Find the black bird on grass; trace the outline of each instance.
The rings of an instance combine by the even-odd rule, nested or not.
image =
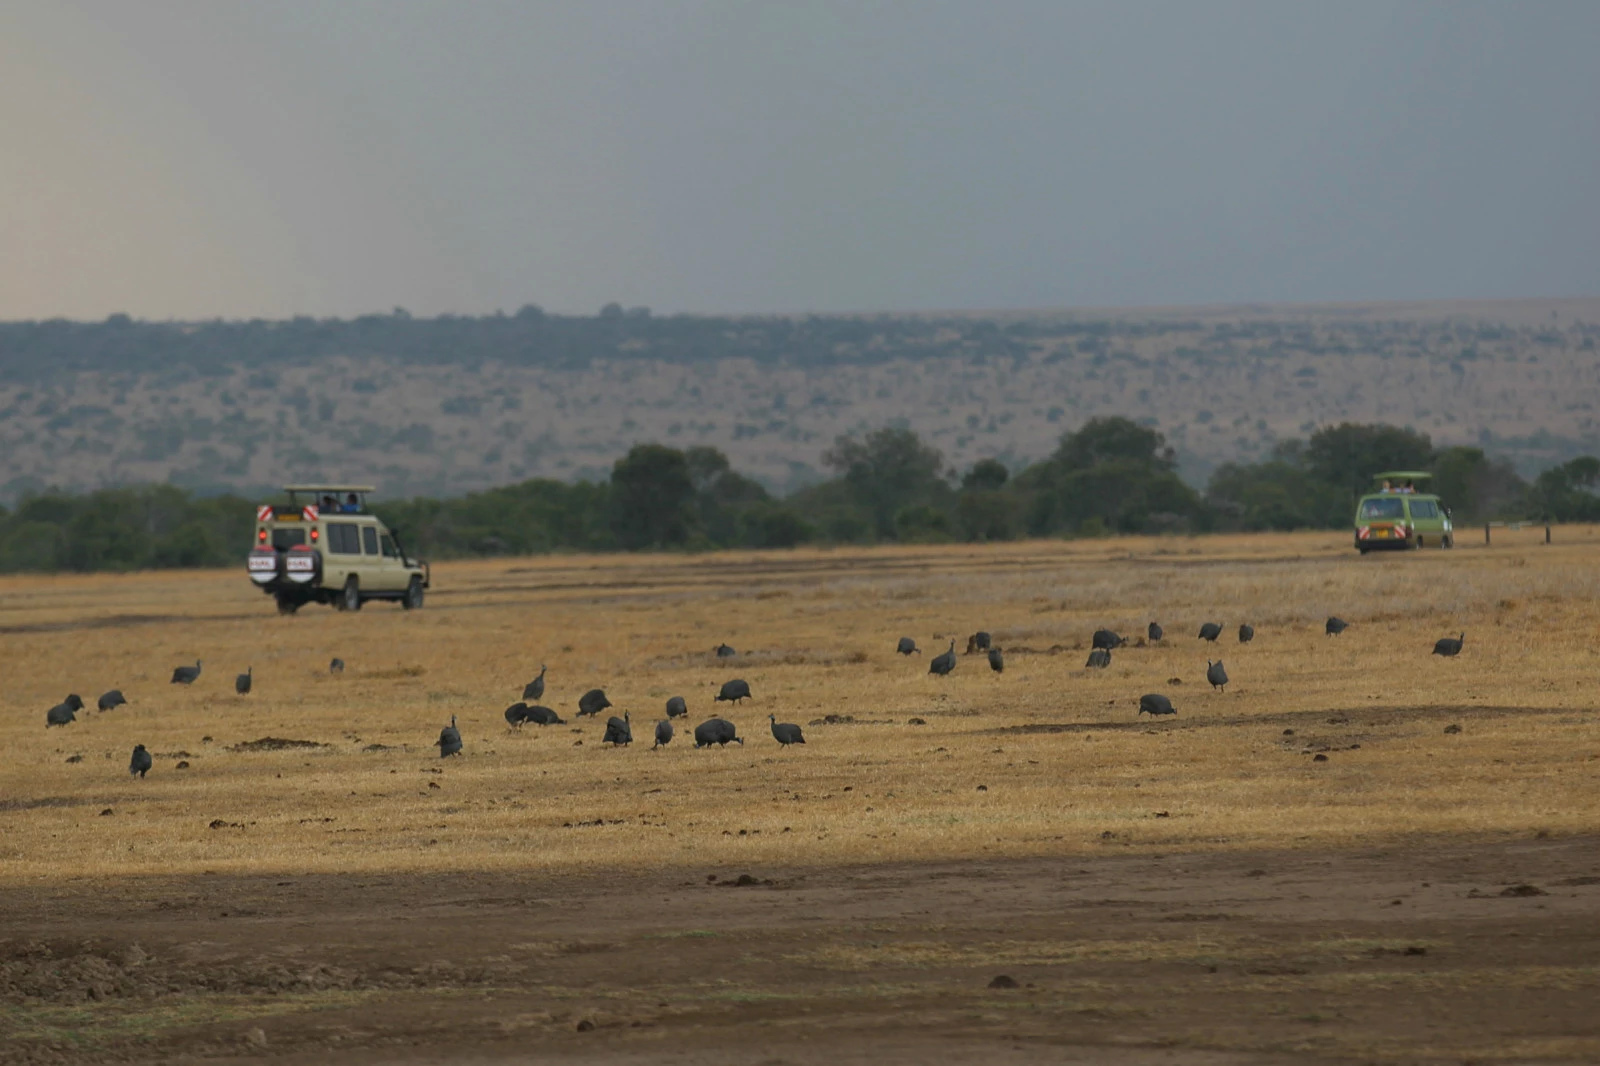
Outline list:
[[[518,728],[531,719],[530,708],[525,702],[519,702],[511,705],[504,710],[504,718],[511,727]]]
[[[688,713],[685,699],[680,696],[675,696],[668,699],[666,703],[666,713],[669,719],[675,717],[686,717]]]
[[[1228,677],[1221,660],[1214,662],[1208,660],[1207,680],[1215,689],[1224,691],[1228,681]]]
[[[658,722],[655,727],[655,742],[651,750],[665,746],[670,743],[674,735],[674,728],[669,720],[664,719]]]
[[[736,728],[731,722],[721,718],[712,718],[696,727],[694,734],[696,748],[702,748],[715,744],[722,747],[731,742],[743,744],[743,739],[736,735]]]
[[[1094,632],[1091,644],[1092,648],[1110,650],[1118,647],[1126,643],[1126,638],[1108,629],[1099,629]]]
[[[1202,625],[1198,635],[1199,639],[1214,642],[1219,638],[1221,631],[1221,626],[1213,622],[1207,622]]]
[[[578,717],[595,716],[601,711],[613,707],[602,689],[597,688],[590,690],[580,697],[579,704]]]
[[[170,683],[189,685],[198,679],[201,673],[201,662],[198,658],[194,666],[177,666],[173,671]]]
[[[1140,698],[1138,714],[1150,714],[1154,716],[1177,714],[1168,697],[1160,694],[1146,694]]]
[[[1238,638],[1240,643],[1248,643],[1253,639],[1255,632],[1252,626],[1248,624],[1241,624],[1238,633]]]
[[[343,674],[346,665],[342,659],[336,657],[331,659],[329,667],[330,674],[335,673]]]
[[[1003,672],[1004,668],[1004,662],[1002,650],[998,648],[990,648],[987,654],[989,663],[991,670],[997,673]]]
[[[235,684],[236,694],[244,695],[251,692],[252,686],[253,666],[250,666],[244,674],[237,675]]]
[[[907,637],[902,637],[898,640],[896,651],[900,654],[908,656],[915,653],[920,653],[920,649],[917,648],[913,638]]]
[[[1085,669],[1092,668],[1102,669],[1110,667],[1111,662],[1111,651],[1104,648],[1096,648],[1091,650],[1085,665]]]
[[[63,726],[75,721],[76,712],[83,709],[84,705],[80,697],[75,694],[70,694],[65,700],[47,711],[47,728],[54,726]]]
[[[524,688],[522,695],[524,701],[540,699],[544,693],[546,666],[542,663],[539,675],[527,684]]]
[[[1325,623],[1325,634],[1331,636],[1336,636],[1340,634],[1348,628],[1348,623],[1336,616],[1330,616]]]
[[[969,637],[966,653],[971,654],[981,651],[986,651],[991,647],[992,641],[991,633],[984,631],[978,631]]]
[[[723,702],[738,702],[745,698],[752,698],[750,688],[747,682],[741,679],[735,679],[723,683],[717,696],[714,697],[714,701]]]
[[[120,689],[112,689],[100,696],[97,704],[98,710],[104,712],[125,705],[127,701]]]
[[[442,729],[436,745],[440,748],[440,754],[441,758],[459,754],[462,750],[462,740],[458,729],[456,716],[452,715],[450,725]]]
[[[776,723],[775,714],[769,714],[772,734],[782,747],[786,747],[791,744],[806,744],[801,726],[794,724]]]
[[[956,657],[954,653],[954,640],[952,639],[948,650],[930,660],[929,667],[929,673],[941,676],[948,675],[956,666]]]
[[[1148,628],[1147,633],[1147,637],[1150,642],[1158,642],[1162,640],[1164,633],[1162,628],[1157,622],[1150,622]]]
[[[1464,632],[1457,638],[1442,638],[1436,641],[1432,654],[1450,657],[1454,657],[1461,652],[1464,641]]]
[[[541,725],[554,725],[567,724],[550,708],[539,705],[531,705],[527,707],[525,720]]]
[[[152,757],[143,744],[138,744],[133,749],[129,767],[130,775],[137,775],[142,779],[153,766],[153,761]]]
[[[736,650],[725,643],[721,643],[714,650],[717,658],[733,657],[737,655]]]
[[[630,745],[632,741],[631,728],[631,715],[628,711],[623,718],[609,717],[602,743],[611,743],[615,746],[621,746]]]

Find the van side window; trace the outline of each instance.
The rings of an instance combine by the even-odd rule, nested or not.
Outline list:
[[[1411,501],[1410,507],[1413,518],[1437,518],[1437,512],[1433,501]]]
[[[370,525],[361,528],[362,541],[364,554],[375,556],[378,554],[378,542],[376,529]]]
[[[342,522],[329,522],[327,526],[327,535],[328,550],[334,554],[360,554],[361,549],[359,529],[354,523]]]
[[[387,534],[383,534],[381,538],[382,555],[387,558],[398,558],[398,553],[393,538]]]

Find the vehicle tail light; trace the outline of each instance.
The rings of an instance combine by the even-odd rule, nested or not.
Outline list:
[[[264,544],[267,539],[267,532],[264,528],[258,531],[258,542]]]
[[[314,542],[319,539],[319,532],[317,528],[313,527],[310,532],[310,539]]]

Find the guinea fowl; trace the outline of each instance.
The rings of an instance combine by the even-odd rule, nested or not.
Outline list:
[[[721,702],[738,702],[745,698],[752,698],[750,688],[747,682],[741,679],[735,679],[723,683],[714,701]]]
[[[929,664],[929,673],[941,676],[948,675],[956,667],[956,657],[954,651],[955,642],[952,638],[949,648],[946,652],[934,657]]]
[[[621,746],[630,745],[632,741],[631,730],[631,716],[630,712],[625,712],[624,718],[610,717],[601,743],[611,743],[615,746]]]
[[[1255,632],[1252,626],[1248,624],[1241,624],[1238,633],[1238,639],[1240,643],[1248,643],[1253,639]]]
[[[567,724],[551,708],[539,705],[529,705],[526,711],[526,721],[530,721],[540,725],[556,725]]]
[[[1208,661],[1207,680],[1215,689],[1224,691],[1228,681],[1228,677],[1221,660],[1214,662]]]
[[[1325,623],[1325,634],[1331,636],[1336,636],[1340,634],[1348,628],[1348,623],[1341,619],[1335,616],[1330,616]]]
[[[251,693],[252,685],[253,666],[250,666],[244,674],[237,675],[235,685],[236,694],[244,695]]]
[[[198,658],[194,666],[177,666],[173,671],[170,683],[190,685],[201,675],[201,662]]]
[[[1221,633],[1221,627],[1218,623],[1208,622],[1202,625],[1198,635],[1199,639],[1214,642],[1218,639]]]
[[[1147,713],[1155,716],[1177,714],[1168,697],[1160,694],[1146,694],[1140,698],[1138,713],[1143,714]]]
[[[436,745],[440,748],[440,754],[441,758],[459,754],[462,750],[462,740],[458,729],[456,716],[452,715],[450,725],[442,729]]]
[[[1092,648],[1110,650],[1118,647],[1127,642],[1125,638],[1108,629],[1099,629],[1094,632],[1091,644]]]
[[[98,710],[104,712],[125,705],[127,701],[120,689],[112,689],[100,696],[97,704]]]
[[[730,721],[720,718],[712,718],[696,727],[694,733],[696,748],[702,748],[715,744],[722,747],[731,742],[743,744],[743,739],[736,735],[736,728]]]
[[[716,657],[720,658],[733,657],[737,655],[736,650],[725,643],[721,643],[714,649]]]
[[[1004,662],[1002,650],[998,648],[990,648],[987,654],[990,667],[995,673],[1001,673],[1004,669]]]
[[[1158,642],[1162,640],[1164,633],[1162,628],[1157,622],[1150,622],[1148,628],[1147,633],[1147,637],[1150,642]]]
[[[991,646],[992,638],[990,633],[985,631],[979,631],[969,636],[965,654],[974,654],[980,651],[987,651]]]
[[[669,720],[665,719],[658,722],[655,727],[655,742],[651,750],[665,746],[670,743],[674,735],[674,728]]]
[[[1110,667],[1111,662],[1111,653],[1109,649],[1101,648],[1096,648],[1091,650],[1085,665],[1085,669],[1092,668],[1102,669]]]
[[[1461,652],[1464,641],[1464,632],[1457,638],[1442,638],[1436,641],[1432,654],[1450,657],[1454,657]]]
[[[152,757],[143,744],[138,744],[133,749],[129,767],[130,774],[143,778],[153,766],[153,761]]]
[[[775,715],[769,714],[772,734],[782,748],[792,744],[806,744],[800,725],[794,724],[777,723]]]
[[[675,696],[668,699],[666,703],[666,713],[669,719],[676,717],[686,717],[688,713],[685,699],[680,696]]]
[[[505,719],[510,727],[518,728],[531,719],[530,707],[525,702],[518,702],[506,708],[504,712]]]
[[[896,650],[899,654],[908,655],[921,652],[917,647],[913,638],[907,637],[901,637],[898,641]]]
[[[542,663],[539,675],[525,685],[522,695],[523,701],[537,700],[541,698],[545,690],[545,682],[546,666]]]
[[[70,694],[65,700],[47,711],[47,728],[54,726],[63,726],[75,721],[76,712],[83,709],[84,705],[80,697],[75,694]]]
[[[579,717],[596,715],[601,711],[613,707],[602,689],[597,688],[590,690],[580,697],[578,715]]]
[[[335,673],[343,673],[345,669],[345,664],[342,658],[336,657],[330,660],[329,670],[330,674]]]

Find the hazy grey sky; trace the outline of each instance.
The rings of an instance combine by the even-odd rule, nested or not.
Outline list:
[[[513,310],[524,303],[589,313],[611,299],[671,312],[1041,307],[1600,294],[1600,2],[1068,2],[1064,0],[817,2],[410,0],[141,1],[9,0],[0,14],[0,317],[184,317]]]

